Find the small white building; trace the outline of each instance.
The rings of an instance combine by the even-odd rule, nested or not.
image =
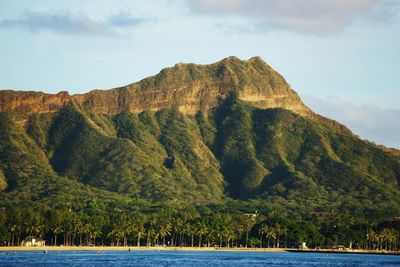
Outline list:
[[[21,242],[21,246],[30,247],[41,247],[45,246],[45,240],[40,239],[33,236],[28,236]]]

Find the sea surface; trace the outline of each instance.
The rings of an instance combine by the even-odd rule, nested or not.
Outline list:
[[[40,252],[22,252],[2,251],[0,254],[0,267],[13,266],[182,266],[292,266],[379,266],[383,267],[388,266],[400,266],[400,256],[382,255],[333,254],[313,253],[282,253],[260,252],[197,252],[175,251],[106,251],[102,252],[90,251],[49,251],[48,253]]]

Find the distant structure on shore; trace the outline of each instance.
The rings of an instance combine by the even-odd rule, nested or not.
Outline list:
[[[28,247],[44,247],[45,245],[45,240],[43,240],[39,238],[32,236],[28,236],[21,242],[21,246]]]

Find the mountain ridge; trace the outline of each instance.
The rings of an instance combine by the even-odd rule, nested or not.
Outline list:
[[[185,64],[181,63],[169,68],[165,68],[155,75],[125,86],[107,90],[93,90],[87,93],[71,95],[67,92],[63,91],[56,94],[48,94],[41,92],[28,91],[24,92],[8,90],[0,92],[0,112],[11,110],[21,112],[53,112],[70,102],[74,102],[84,109],[99,113],[109,113],[114,114],[126,111],[138,113],[144,110],[158,111],[163,108],[176,108],[184,114],[194,115],[200,111],[208,111],[216,106],[220,97],[224,97],[233,92],[238,94],[239,99],[249,102],[260,108],[285,108],[303,115],[308,115],[312,113],[304,104],[296,92],[292,90],[283,77],[275,71],[260,58],[256,57],[243,61],[235,57],[229,57],[212,64],[205,65]]]
[[[274,70],[264,61],[259,57],[253,57],[248,60],[244,60],[231,56],[212,64],[205,64],[179,63],[163,69],[157,74],[125,86],[106,90],[93,90],[87,93],[70,95],[67,91],[62,91],[56,94],[51,94],[33,91],[22,91],[4,90],[0,91],[0,112],[13,111],[24,114],[56,112],[66,105],[73,103],[83,110],[103,114],[116,114],[127,111],[137,113],[147,110],[158,111],[164,108],[175,108],[185,115],[195,116],[199,111],[208,113],[217,107],[222,99],[231,94],[236,94],[238,98],[258,108],[264,109],[277,108],[283,108],[324,123],[329,124],[338,129],[345,132],[351,132],[346,126],[315,113],[303,103],[301,99],[280,74]],[[26,116],[21,116],[21,120],[26,122]]]

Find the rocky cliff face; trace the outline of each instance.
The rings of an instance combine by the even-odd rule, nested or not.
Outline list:
[[[290,87],[281,75],[276,72],[260,58],[256,57],[243,61],[235,57],[228,57],[216,63],[208,65],[182,64],[177,64],[173,67],[164,69],[158,74],[127,86],[109,90],[96,90],[83,94],[70,96],[67,92],[61,92],[55,95],[47,94],[40,92],[30,92],[0,91],[0,112],[11,110],[24,113],[53,112],[58,110],[67,103],[72,101],[84,110],[104,114],[117,114],[123,111],[128,111],[136,113],[146,110],[156,111],[165,108],[177,108],[182,114],[193,115],[200,111],[207,112],[216,107],[220,99],[234,93],[241,99],[263,109],[272,108],[282,108],[290,110],[301,115],[308,115],[313,114],[303,103],[297,94]]]
[[[11,111],[15,111],[21,113],[45,113],[58,111],[62,107],[67,103],[71,101],[71,99],[68,92],[61,92],[55,95],[43,93],[43,92],[24,91],[2,90],[0,93],[0,112]]]

